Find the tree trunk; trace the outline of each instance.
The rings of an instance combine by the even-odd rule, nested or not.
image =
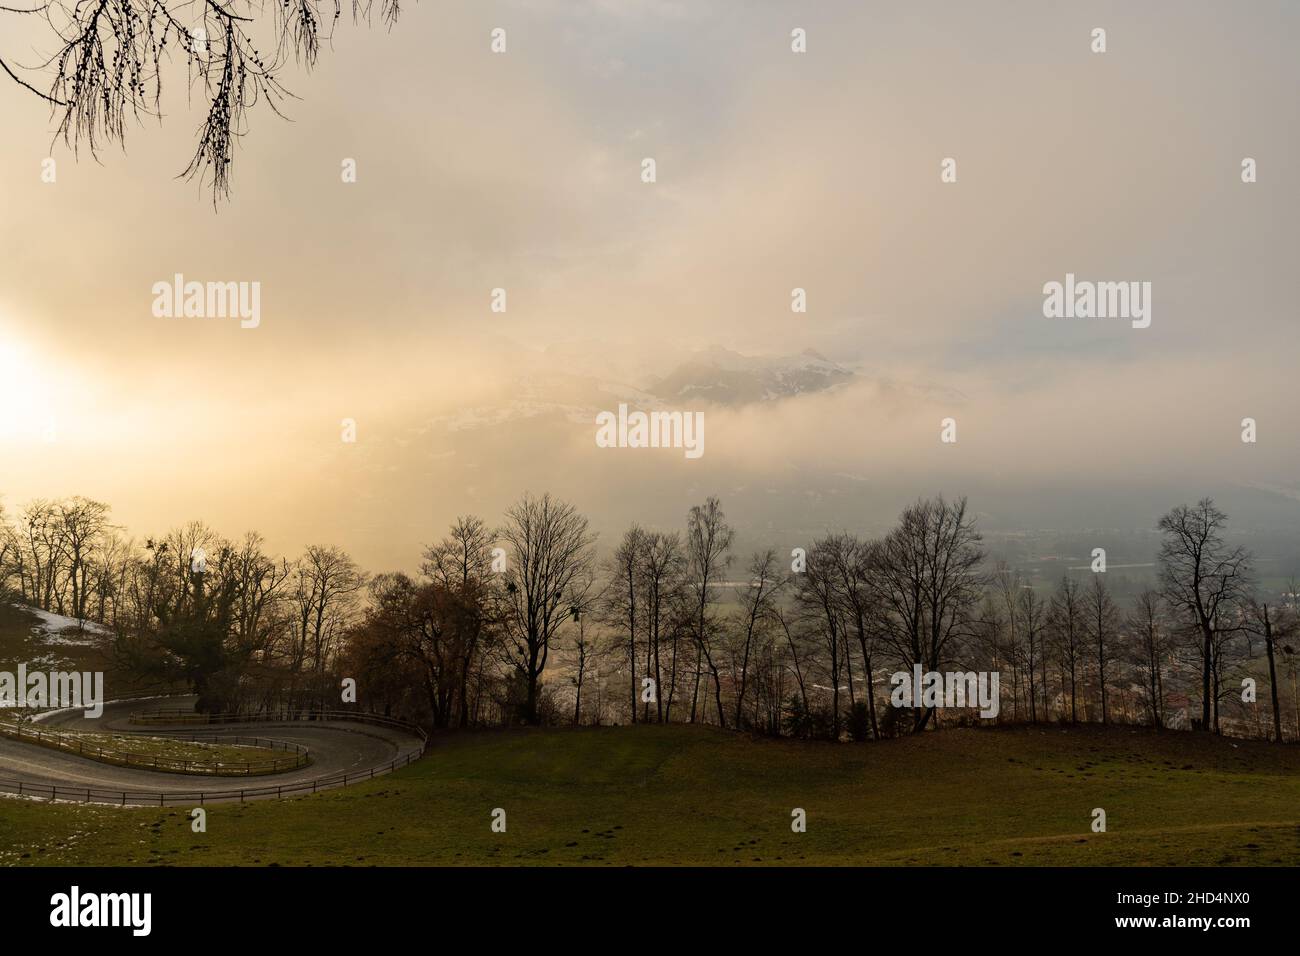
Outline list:
[[[1208,731],[1211,727],[1211,680],[1212,658],[1212,631],[1207,621],[1201,621],[1201,628],[1203,636],[1202,660],[1202,689],[1203,693],[1202,708],[1202,729]]]
[[[1274,730],[1276,743],[1282,743],[1281,719],[1275,662],[1274,643],[1267,605],[1263,607],[1265,631],[1265,640],[1269,669]]]

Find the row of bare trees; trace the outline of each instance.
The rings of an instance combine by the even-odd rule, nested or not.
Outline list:
[[[108,506],[79,496],[65,501],[37,500],[28,505],[15,523],[0,525],[0,569],[4,569],[9,582],[24,602],[81,619],[87,618],[89,608],[99,611],[104,608],[113,585],[112,565],[120,559],[120,541],[109,535]]]
[[[131,673],[165,688],[183,681],[202,697],[204,705],[223,708],[297,706],[334,697],[334,669],[347,630],[359,616],[366,576],[345,551],[315,545],[293,562],[268,555],[262,537],[254,532],[231,542],[198,521],[141,543],[125,537],[111,521],[107,504],[74,497],[65,501],[33,501],[11,520],[0,511],[0,598],[107,627],[115,633],[114,653]]]
[[[358,679],[362,701],[388,712],[423,712],[436,728],[513,721],[537,723],[553,719],[551,697],[544,695],[542,682],[562,630],[573,630],[580,655],[585,632],[585,614],[595,601],[594,540],[586,520],[571,506],[548,495],[526,495],[506,513],[505,525],[494,532],[477,516],[460,517],[443,540],[426,549],[419,579],[401,573],[380,575],[371,583],[371,600],[360,622],[351,630],[340,668]]]
[[[85,499],[33,502],[9,521],[0,512],[0,584],[16,601],[106,625],[116,633],[116,653],[133,674],[187,683],[212,707],[334,706],[346,677],[355,682],[358,705],[446,728],[507,723],[701,722],[767,734],[863,739],[922,731],[972,714],[889,706],[890,675],[899,671],[988,671],[1000,674],[1000,722],[1142,723],[1283,738],[1300,735],[1296,698],[1296,587],[1267,600],[1255,587],[1248,552],[1225,541],[1226,517],[1209,500],[1171,510],[1161,521],[1160,583],[1120,604],[1103,573],[1068,576],[1045,588],[1002,562],[990,563],[965,499],[922,498],[904,510],[894,528],[876,540],[835,531],[784,558],[769,548],[736,562],[734,531],[716,497],[690,509],[681,531],[629,528],[601,561],[587,520],[572,505],[548,495],[523,495],[495,529],[476,516],[460,517],[442,540],[426,548],[420,571],[367,575],[338,548],[312,546],[294,562],[269,556],[256,533],[232,543],[197,522],[137,545],[110,523],[108,506]]]
[[[760,732],[861,739],[924,729],[952,716],[924,706],[898,711],[887,705],[889,675],[897,671],[991,670],[1001,674],[1001,721],[1139,723],[1273,737],[1300,736],[1296,678],[1298,660],[1290,641],[1297,631],[1296,586],[1268,601],[1254,587],[1248,552],[1223,540],[1227,518],[1208,500],[1174,509],[1161,520],[1160,580],[1121,603],[1103,573],[1066,574],[1053,586],[1034,582],[1001,562],[989,563],[965,499],[916,501],[883,538],[868,541],[840,531],[818,539],[786,569],[773,551],[754,553],[731,582],[733,534],[715,498],[689,511],[684,534],[630,527],[604,564],[604,585],[597,596],[588,576],[580,612],[595,610],[595,626],[580,624],[564,645],[563,680],[550,683],[551,693],[571,692],[573,721],[702,721]],[[1284,727],[1283,691],[1289,681],[1291,714]]]

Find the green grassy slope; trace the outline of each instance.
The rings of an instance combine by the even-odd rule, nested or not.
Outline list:
[[[0,862],[66,864],[436,865],[851,864],[1099,865],[1136,864],[1300,864],[1300,749],[1179,734],[1103,728],[955,730],[869,745],[832,745],[751,739],[702,727],[642,727],[508,731],[435,738],[424,761],[391,776],[342,791],[280,802],[208,807],[206,834],[192,833],[187,809],[121,809],[0,800]],[[790,812],[797,806],[807,810],[807,833],[791,833]],[[1094,807],[1108,811],[1108,833],[1090,832]],[[491,811],[507,810],[507,833],[491,833]]]

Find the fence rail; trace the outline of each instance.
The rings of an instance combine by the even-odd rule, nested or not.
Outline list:
[[[309,750],[297,744],[265,738],[228,735],[169,734],[161,735],[167,739],[209,744],[228,744],[284,751],[292,756],[218,764],[187,758],[133,753],[88,742],[75,732],[26,729],[21,725],[0,723],[0,736],[70,753],[108,764],[163,772],[209,776],[255,776],[298,769],[311,763]]]
[[[276,799],[342,787],[378,777],[409,765],[422,755],[422,751],[409,753],[381,767],[350,773],[346,773],[288,785],[235,789],[220,791],[124,791],[96,788],[37,784],[0,778],[0,791],[25,796],[90,803],[147,806],[187,805],[234,801],[245,802],[258,799]]]
[[[223,790],[165,791],[120,790],[89,787],[41,784],[0,778],[0,792],[48,799],[119,805],[155,806],[204,804],[208,802],[246,801],[261,799],[277,799],[343,787],[385,775],[408,765],[423,756],[428,744],[428,735],[421,726],[386,716],[361,712],[328,710],[316,711],[305,710],[270,712],[259,714],[202,714],[180,708],[133,712],[128,719],[131,724],[154,725],[181,723],[225,724],[234,723],[292,723],[300,721],[338,721],[368,723],[400,729],[419,739],[421,747],[396,758],[387,764],[367,770],[335,774],[290,784]]]
[[[292,723],[302,721],[347,721],[376,724],[403,730],[417,736],[427,745],[427,733],[418,725],[382,715],[358,711],[324,710],[289,710],[251,714],[233,713],[204,713],[182,708],[173,708],[133,712],[129,714],[128,723],[139,726],[152,726],[186,724],[267,723]]]

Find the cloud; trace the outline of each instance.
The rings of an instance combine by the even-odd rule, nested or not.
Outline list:
[[[1279,6],[1225,21],[1211,5],[1104,6],[1113,52],[1089,56],[1086,24],[1063,7],[1023,4],[1007,19],[961,4],[868,9],[854,3],[744,5],[552,1],[409,8],[395,31],[341,29],[317,72],[291,76],[291,124],[258,111],[237,155],[234,202],[214,216],[202,190],[171,178],[189,156],[198,115],[175,84],[163,125],[131,129],[127,155],[106,153],[102,167],[60,151],[57,186],[36,178],[50,138],[46,107],[0,82],[8,145],[0,156],[7,220],[25,224],[0,240],[1,331],[27,344],[35,362],[69,373],[58,389],[62,444],[4,456],[0,487],[9,499],[82,492],[109,499],[134,528],[200,517],[264,529],[287,550],[328,538],[395,566],[463,509],[494,515],[523,488],[562,490],[605,523],[679,513],[692,498],[743,487],[743,506],[792,524],[824,520],[817,502],[836,494],[844,515],[892,511],[899,494],[1017,485],[1027,511],[1135,480],[1166,488],[1228,480],[1286,487],[1300,465],[1293,401],[1290,220],[1277,214],[1300,198],[1284,164],[1300,147],[1293,114],[1295,12]],[[814,349],[854,374],[833,388],[764,401],[711,402],[704,460],[598,453],[583,415],[604,403],[699,396],[710,383],[691,353],[715,348],[768,359]],[[150,285],[178,271],[199,280],[262,282],[264,319],[258,330],[150,316]],[[1152,328],[1042,318],[1041,286],[1066,274],[1154,283]],[[1262,181],[1247,187],[1235,178],[1242,155],[1259,157]],[[1236,435],[1243,416],[1260,421],[1260,443],[1244,447]],[[809,30],[809,53],[789,52],[792,17]],[[492,56],[487,31],[507,27],[511,52]],[[938,442],[939,419],[958,419],[958,444]],[[358,420],[359,443],[339,443],[341,418]],[[939,183],[939,161],[957,159],[958,183]],[[643,157],[657,159],[659,182],[640,182]],[[509,290],[508,312],[488,310],[495,287]],[[28,33],[7,35],[0,52],[32,46]],[[809,312],[790,312],[792,288],[807,290]],[[357,160],[358,183],[340,183],[342,159]]]

